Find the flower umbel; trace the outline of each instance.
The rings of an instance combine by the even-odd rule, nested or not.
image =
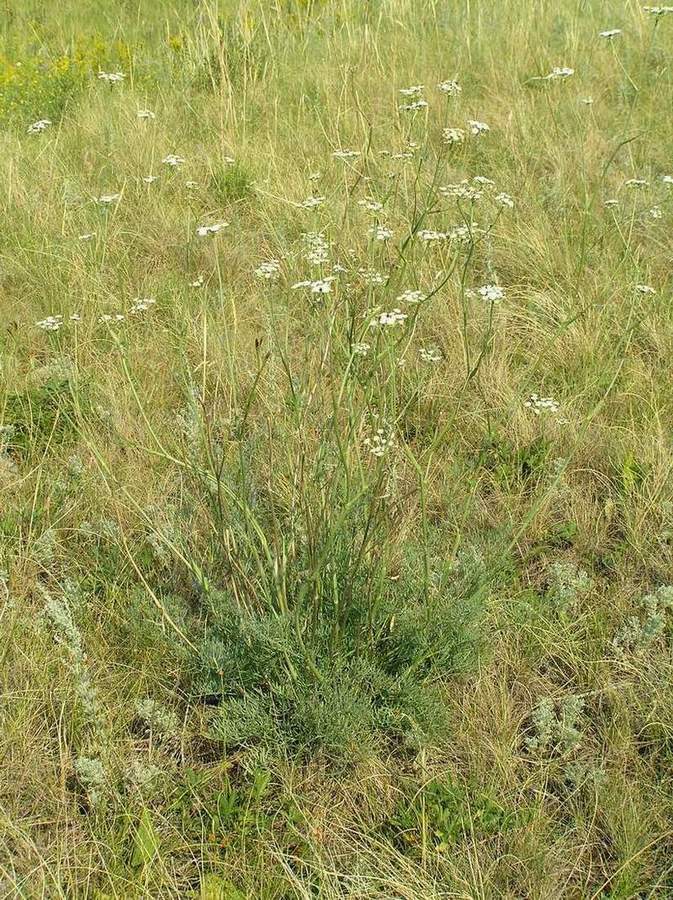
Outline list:
[[[101,80],[106,82],[111,85],[122,82],[125,79],[126,75],[120,72],[115,72],[107,73],[99,70],[97,77]]]
[[[482,299],[493,304],[501,302],[505,296],[505,292],[503,288],[496,284],[486,284],[477,289],[476,294]]]
[[[455,96],[461,93],[462,89],[456,80],[445,80],[437,84],[437,87],[440,92],[450,96]]]
[[[40,133],[47,129],[52,123],[51,119],[45,118],[36,121],[29,126],[27,130],[27,134],[35,134]]]
[[[490,126],[486,123],[475,120],[468,120],[468,125],[470,132],[473,136],[479,136],[484,134],[490,131]]]
[[[387,429],[379,427],[371,433],[372,434],[364,439],[364,444],[372,455],[378,458],[383,457],[394,445],[395,441],[394,434],[391,429]]]
[[[545,414],[557,414],[560,409],[560,405],[558,401],[551,397],[540,397],[538,394],[534,393],[524,402],[524,406],[538,416]]]
[[[370,325],[373,327],[393,327],[401,325],[405,322],[408,317],[408,315],[402,312],[400,308],[396,308],[388,312],[383,312],[370,321]]]
[[[205,237],[211,235],[215,235],[225,228],[230,226],[228,222],[220,222],[209,225],[202,225],[197,228],[196,232],[199,237]]]

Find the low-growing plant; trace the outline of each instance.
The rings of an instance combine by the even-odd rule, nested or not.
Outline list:
[[[547,599],[558,613],[565,613],[591,590],[592,582],[586,571],[570,561],[557,561],[551,565],[550,580],[546,595]]]
[[[524,806],[507,807],[490,792],[446,778],[433,780],[419,789],[413,783],[406,788],[404,799],[399,802],[395,811],[383,828],[404,851],[419,854],[428,848],[440,854],[453,852],[457,842],[467,838],[482,839],[507,832],[525,825],[534,811]]]
[[[27,459],[43,450],[48,444],[56,447],[74,442],[78,437],[77,416],[77,405],[73,393],[75,389],[71,368],[68,364],[51,367],[27,384],[24,390],[8,394],[0,411],[3,421],[5,450],[12,458]],[[84,386],[77,386],[82,395],[86,393]],[[81,396],[82,404],[86,409],[85,397]]]
[[[505,439],[488,438],[479,450],[475,461],[477,465],[492,471],[498,482],[510,491],[518,486],[528,486],[542,478],[549,457],[550,447],[548,440],[543,436],[538,436],[528,444],[516,447]]]
[[[334,760],[352,760],[382,749],[382,742],[414,748],[445,734],[445,717],[440,693],[433,681],[454,672],[453,664],[476,640],[473,621],[462,623],[451,599],[424,608],[401,607],[391,599],[367,623],[364,610],[358,612],[339,646],[332,642],[333,621],[329,612],[321,614],[317,629],[313,621],[310,629],[301,609],[287,614],[242,612],[224,595],[211,598],[211,623],[193,674],[196,694],[220,705],[212,729],[231,748],[259,745],[279,753],[290,751],[306,756],[321,754]]]
[[[581,718],[584,707],[584,699],[576,695],[567,695],[558,704],[551,697],[543,697],[534,708],[531,719],[532,734],[526,738],[525,744],[528,750],[540,754],[566,754],[574,750],[582,739],[582,727]]]
[[[220,203],[225,204],[249,198],[254,193],[253,182],[250,174],[243,164],[236,162],[225,164],[220,168],[212,172],[210,176],[210,184],[213,195]]]
[[[641,614],[630,617],[615,634],[612,644],[616,653],[621,656],[646,652],[657,640],[665,635],[671,626],[671,618],[670,614],[673,609],[673,586],[665,585],[644,596],[640,603]]]

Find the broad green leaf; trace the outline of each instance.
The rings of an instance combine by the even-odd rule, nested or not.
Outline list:
[[[150,810],[144,809],[140,817],[140,820],[134,836],[133,849],[131,860],[131,866],[138,868],[151,862],[158,851],[159,847],[159,840],[153,825]]]

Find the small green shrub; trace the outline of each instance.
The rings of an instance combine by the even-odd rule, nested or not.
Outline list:
[[[582,739],[582,715],[584,708],[584,699],[574,694],[569,694],[557,704],[549,697],[542,698],[533,710],[531,726],[532,733],[526,740],[525,745],[529,751],[548,755],[569,753],[577,747]]]
[[[665,585],[642,598],[640,605],[640,615],[633,615],[626,621],[613,638],[612,645],[615,653],[621,657],[631,654],[636,655],[646,653],[656,641],[661,639],[670,633],[671,623],[671,618],[670,614],[673,609],[673,586]]]
[[[43,451],[46,445],[60,446],[76,440],[78,430],[76,412],[76,407],[70,375],[66,372],[55,372],[48,375],[44,381],[36,385],[28,385],[23,391],[14,393],[7,396],[2,414],[3,425],[11,427],[11,436],[8,442],[8,451],[23,458],[29,458],[33,453]]]
[[[547,440],[540,436],[529,443],[518,447],[505,440],[489,439],[479,450],[475,462],[477,468],[485,468],[493,473],[498,483],[508,490],[512,490],[518,487],[531,485],[543,475],[550,453],[550,446]]]
[[[407,785],[405,796],[383,829],[402,850],[419,853],[425,840],[435,852],[441,853],[450,851],[458,841],[471,835],[480,838],[503,833],[523,826],[530,818],[532,810],[525,808],[509,809],[489,793],[475,788],[454,783],[451,779],[435,779],[418,791],[416,783]]]
[[[477,652],[476,607],[469,617],[454,596],[435,600],[427,607],[417,596],[406,601],[397,593],[370,610],[356,609],[350,619],[343,641],[334,646],[332,612],[327,604],[321,612],[318,625],[310,630],[305,611],[282,614],[242,612],[226,594],[212,597],[211,623],[192,671],[192,689],[197,695],[219,704],[213,731],[230,747],[259,745],[280,753],[290,750],[305,756],[321,754],[333,760],[351,760],[379,750],[385,745],[403,747],[412,751],[427,741],[440,738],[446,729],[441,693],[435,681],[463,666],[457,661],[468,649]]]
[[[191,694],[219,707],[212,727],[228,748],[258,746],[280,755],[321,756],[341,763],[394,748],[408,754],[446,734],[446,718],[441,697],[441,682],[473,666],[481,643],[482,600],[490,575],[486,559],[476,550],[465,550],[452,560],[440,539],[430,546],[423,535],[400,545],[395,535],[395,522],[381,496],[386,494],[376,467],[362,477],[344,468],[327,432],[309,478],[292,498],[273,490],[248,461],[259,456],[259,446],[252,437],[238,461],[224,459],[220,443],[214,443],[198,404],[192,403],[181,419],[185,440],[184,455],[194,469],[215,535],[220,533],[218,582],[228,584],[228,590],[210,590],[202,599],[203,624],[198,652],[189,674]]]
[[[249,198],[254,192],[252,177],[245,167],[238,163],[226,164],[221,168],[212,172],[210,178],[212,192],[217,201],[224,204]]]
[[[547,600],[555,611],[561,614],[567,613],[576,604],[590,592],[592,587],[592,581],[586,571],[569,561],[557,561],[551,565],[550,581],[546,596]]]

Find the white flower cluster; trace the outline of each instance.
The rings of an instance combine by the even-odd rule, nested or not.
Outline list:
[[[302,234],[302,239],[306,248],[304,258],[312,265],[322,265],[329,261],[329,244],[325,237],[323,232],[307,232]]]
[[[490,126],[483,122],[476,120],[468,120],[468,125],[470,132],[473,136],[479,136],[484,134],[490,131]]]
[[[381,285],[385,283],[386,279],[384,275],[376,270],[368,269],[360,269],[358,273],[361,279],[366,283],[373,285]]]
[[[440,92],[450,96],[455,96],[461,93],[462,89],[456,80],[445,80],[437,84],[437,88]]]
[[[473,240],[476,235],[482,231],[475,223],[470,224],[472,225],[460,224],[452,227],[447,234],[447,238],[451,241],[461,244],[467,244]]]
[[[311,294],[320,294],[322,295],[331,293],[332,289],[332,284],[335,279],[334,276],[329,276],[325,278],[314,280],[306,280],[295,283],[292,287],[293,290],[298,289],[309,289]]]
[[[332,156],[337,159],[344,160],[351,160],[357,158],[361,155],[361,151],[351,150],[353,149],[340,148],[332,153]]]
[[[495,182],[489,178],[481,175],[477,175],[472,178],[472,182],[480,187],[478,188],[465,179],[460,182],[443,186],[439,188],[439,193],[446,197],[454,197],[458,200],[475,203],[482,199],[484,192],[480,188],[491,188],[495,186]],[[498,205],[507,208],[514,208],[514,200],[509,194],[502,192],[496,195],[492,200]]]
[[[262,262],[254,271],[254,274],[259,278],[270,280],[278,280],[280,273],[280,265],[279,261],[275,259]]]
[[[52,123],[51,119],[46,118],[40,119],[30,125],[27,130],[27,134],[35,134],[40,133],[47,129]]]
[[[496,284],[485,284],[474,291],[468,292],[472,295],[476,295],[487,302],[495,304],[501,302],[505,297],[505,292],[503,288]]]
[[[552,70],[545,78],[548,80],[564,79],[570,77],[574,74],[574,68],[557,66],[552,68]]]
[[[372,455],[379,458],[384,456],[388,451],[392,449],[395,443],[393,431],[382,428],[378,428],[369,436],[364,439],[364,444]]]
[[[442,196],[449,197],[455,197],[456,199],[471,202],[478,202],[484,193],[473,186],[465,179],[459,183],[451,184],[439,187],[439,192]]]
[[[172,153],[163,158],[162,163],[171,167],[177,168],[184,164],[185,160],[184,158]]]
[[[49,316],[42,320],[37,322],[36,326],[46,331],[54,332],[59,330],[63,323],[63,314],[58,314],[56,315]]]
[[[312,209],[316,208],[324,203],[327,197],[314,195],[297,204],[298,207],[306,209]]]
[[[426,298],[426,296],[421,290],[407,289],[396,298],[398,302],[416,304],[423,302]]]
[[[436,347],[431,347],[427,348],[420,348],[419,351],[420,358],[425,362],[432,363],[440,363],[443,359],[443,353]]]
[[[425,86],[423,84],[419,84],[406,88],[399,89],[399,93],[404,96],[409,97],[418,97],[423,91]]]
[[[443,129],[443,142],[450,145],[463,143],[465,139],[465,132],[463,129],[455,127],[448,127]]]
[[[403,313],[400,308],[396,308],[388,312],[382,312],[370,321],[370,327],[394,327],[403,324],[408,317],[407,314]]]
[[[102,80],[110,84],[120,83],[126,78],[125,74],[118,72],[107,73],[100,70],[97,75],[98,79]]]
[[[398,108],[402,111],[414,111],[428,107],[427,101],[421,97],[424,87],[423,83],[406,88],[400,89],[399,93],[403,96],[410,98],[410,102],[401,104]]]
[[[54,314],[56,315],[51,315],[40,321],[36,322],[36,326],[45,331],[54,332],[60,330],[64,323],[64,316],[61,314]],[[81,321],[81,315],[78,313],[73,313],[67,318],[72,322],[76,324]]]
[[[415,111],[429,107],[426,99],[420,98],[405,104],[401,104],[398,108],[402,111]]]
[[[122,322],[125,318],[124,314],[118,313],[114,314],[105,314],[101,315],[98,319],[99,323],[104,324],[113,324]]]
[[[443,129],[443,142],[450,145],[455,144],[460,144],[464,142],[466,135],[466,131],[458,127],[448,127]],[[467,125],[467,129],[472,136],[477,137],[484,135],[491,130],[489,125],[484,122],[476,120],[468,120]]]
[[[208,225],[202,225],[197,228],[196,233],[199,237],[204,237],[216,234],[225,228],[229,226],[229,222],[221,222]]]
[[[412,159],[419,148],[419,146],[416,142],[408,141],[404,150],[392,152],[392,151],[385,149],[378,151],[380,156],[396,161]]]
[[[551,397],[540,397],[538,394],[534,393],[524,402],[524,406],[530,410],[536,415],[551,414],[557,414],[560,409],[560,405],[558,401]]]
[[[379,225],[372,225],[369,230],[369,232],[375,241],[384,242],[388,241],[393,235],[393,231],[385,225]]]
[[[514,207],[514,201],[512,197],[508,194],[504,192],[498,193],[495,198],[495,202],[499,205],[506,208],[510,208],[510,209]]]
[[[373,213],[377,213],[383,210],[383,204],[371,197],[367,197],[358,201],[358,205],[362,207],[369,212]]]
[[[440,241],[444,241],[448,239],[448,233],[446,232],[438,231],[430,229],[422,229],[417,232],[417,237],[421,240],[427,243]]]
[[[147,311],[150,307],[156,303],[155,298],[148,297],[146,298],[136,298],[133,303],[130,309],[131,314],[136,314]]]

